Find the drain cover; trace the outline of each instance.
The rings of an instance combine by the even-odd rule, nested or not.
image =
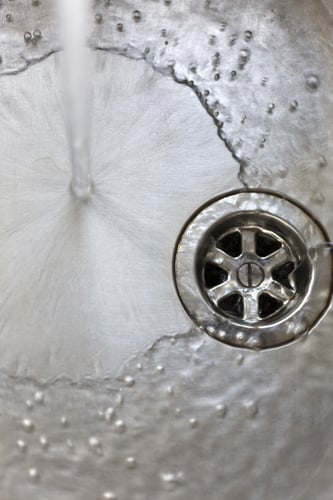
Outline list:
[[[318,251],[326,247],[329,238],[319,223],[313,219],[307,211],[291,200],[273,193],[257,191],[243,191],[228,194],[205,205],[189,220],[178,240],[174,262],[175,280],[180,299],[191,318],[210,335],[233,346],[260,349],[274,348],[289,343],[310,332],[325,313],[330,303],[332,283],[332,258],[330,252],[321,252],[318,259]]]

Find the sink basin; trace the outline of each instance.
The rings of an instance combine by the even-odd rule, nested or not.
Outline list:
[[[150,0],[146,1],[96,0],[90,4],[88,41],[92,56],[90,108],[90,142],[93,194],[86,203],[75,199],[70,190],[70,156],[67,138],[60,30],[55,3],[48,0],[4,0],[0,6],[0,114],[2,137],[0,144],[0,242],[0,374],[0,500],[83,500],[203,499],[216,500],[331,500],[333,453],[329,444],[332,437],[332,311],[300,342],[279,348],[244,350],[241,345],[226,345],[205,333],[205,326],[195,321],[196,311],[185,312],[175,285],[173,265],[176,244],[186,225],[200,207],[214,207],[214,201],[229,192],[268,191],[301,206],[323,230],[323,242],[307,257],[313,263],[322,262],[322,276],[331,277],[329,234],[333,234],[332,207],[333,128],[332,49],[333,7],[331,0],[279,1]],[[252,285],[254,268],[261,286],[261,267],[244,259],[241,268],[243,283]],[[316,288],[317,303],[327,304],[328,277],[325,286]],[[308,228],[299,247],[309,247],[314,233]],[[257,211],[251,208],[250,226],[255,224]],[[304,284],[304,308],[310,304]],[[293,211],[286,222],[294,229]],[[273,202],[274,217],[283,216]],[[296,325],[303,328],[301,313]],[[184,291],[191,299],[192,287]],[[238,225],[245,221],[237,214]]]

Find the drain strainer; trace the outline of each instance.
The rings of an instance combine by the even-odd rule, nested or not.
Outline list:
[[[185,227],[177,243],[174,262],[174,270],[177,289],[184,307],[195,323],[210,335],[230,345],[255,349],[273,348],[289,343],[310,332],[326,311],[330,303],[332,283],[332,258],[330,252],[322,252],[318,259],[318,249],[324,248],[329,239],[319,223],[313,219],[307,211],[289,199],[269,192],[253,191],[232,192],[209,203],[196,212]]]

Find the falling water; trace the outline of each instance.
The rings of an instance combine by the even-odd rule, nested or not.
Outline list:
[[[90,50],[86,47],[88,8],[86,3],[79,0],[59,0],[59,7],[64,49],[63,66],[65,104],[69,145],[71,157],[72,176],[71,187],[73,192],[79,199],[86,199],[90,196],[92,187],[90,171],[89,138],[89,130],[90,86],[88,77],[90,64]]]

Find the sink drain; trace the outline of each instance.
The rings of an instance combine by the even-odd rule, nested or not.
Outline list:
[[[332,281],[332,258],[330,252],[323,253],[318,259],[316,250],[326,245],[328,238],[323,228],[299,205],[286,198],[269,192],[253,191],[231,193],[209,203],[196,212],[185,227],[177,243],[174,262],[175,280],[180,299],[191,318],[210,335],[231,345],[256,349],[274,348],[291,342],[309,332],[324,314],[330,304]]]

